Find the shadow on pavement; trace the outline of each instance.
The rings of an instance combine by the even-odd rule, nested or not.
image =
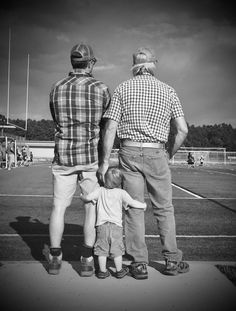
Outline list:
[[[26,216],[18,216],[14,222],[10,222],[10,225],[21,238],[25,243],[30,250],[30,254],[31,260],[35,260],[40,262],[47,271],[47,253],[49,249],[50,242],[49,235],[49,224],[43,223],[37,219]],[[63,260],[70,262],[73,268],[78,272],[79,266],[79,262],[81,255],[81,250],[83,242],[83,228],[81,225],[71,224],[66,223],[65,226],[62,242]]]

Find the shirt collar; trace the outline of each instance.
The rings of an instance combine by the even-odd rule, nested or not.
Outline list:
[[[151,73],[147,72],[143,72],[143,73],[135,75],[135,77],[149,76],[153,76]]]
[[[75,76],[79,75],[84,76],[92,77],[92,74],[88,73],[83,69],[73,69],[73,71],[69,72],[69,76]]]

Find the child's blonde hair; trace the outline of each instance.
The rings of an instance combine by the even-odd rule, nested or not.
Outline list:
[[[105,176],[105,187],[108,188],[112,189],[114,188],[118,188],[120,187],[122,182],[123,176],[121,172],[118,168],[109,168],[106,173]]]

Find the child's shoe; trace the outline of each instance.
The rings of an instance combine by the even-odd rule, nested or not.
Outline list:
[[[126,276],[129,272],[129,268],[127,267],[123,268],[121,270],[116,272],[115,275],[116,278],[120,279]]]
[[[107,269],[106,272],[103,272],[99,270],[97,274],[97,277],[100,279],[104,279],[110,276],[110,273]]]

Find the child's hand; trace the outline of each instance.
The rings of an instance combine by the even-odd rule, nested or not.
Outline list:
[[[144,210],[145,212],[147,208],[147,204],[146,203],[142,203],[144,204]]]
[[[94,204],[95,206],[96,204],[96,200],[89,200],[86,195],[80,194],[80,199],[84,201],[85,203],[89,203],[90,202]]]
[[[81,193],[79,198],[84,201],[86,201],[86,200],[85,196]]]

